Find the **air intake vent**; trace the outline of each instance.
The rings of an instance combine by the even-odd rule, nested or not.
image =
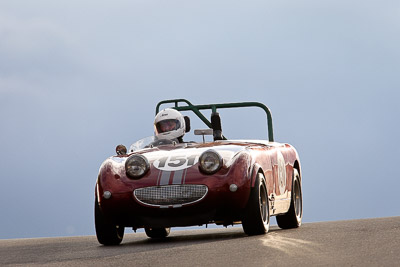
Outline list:
[[[192,203],[199,201],[204,198],[208,191],[207,186],[203,185],[170,185],[166,186],[158,186],[142,188],[134,190],[134,195],[137,200],[142,203],[147,205],[158,206],[179,206]]]

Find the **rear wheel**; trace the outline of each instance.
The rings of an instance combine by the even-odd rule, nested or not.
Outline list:
[[[145,232],[148,237],[153,238],[163,238],[167,237],[170,233],[170,228],[145,228]]]
[[[97,200],[96,198],[95,205],[95,223],[96,235],[99,243],[100,243],[107,246],[120,244],[123,238],[124,232],[124,227],[119,226],[111,223],[107,221],[102,211],[101,210]]]
[[[287,213],[283,215],[276,216],[276,220],[279,227],[283,229],[297,228],[301,225],[302,217],[302,195],[301,184],[298,171],[299,170],[295,169],[293,171],[292,190],[292,194],[290,207]]]
[[[247,204],[245,210],[244,215],[242,219],[242,225],[244,232],[248,235],[258,235],[267,233],[269,229],[270,217],[269,207],[269,203],[265,179],[262,173],[259,173],[257,176],[254,188],[252,190]]]

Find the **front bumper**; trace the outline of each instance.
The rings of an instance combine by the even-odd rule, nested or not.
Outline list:
[[[112,192],[111,189],[106,190],[111,192],[111,196],[108,200],[103,197],[103,193],[105,189],[98,186],[98,197],[101,209],[107,219],[116,224],[134,228],[153,227],[165,227],[188,226],[199,225],[216,222],[228,225],[236,221],[240,221],[242,212],[248,200],[250,192],[250,180],[245,181],[241,184],[237,185],[237,189],[234,193],[230,189],[231,182],[227,179],[211,179],[207,177],[202,184],[197,184],[174,185],[143,187],[125,192]],[[189,187],[201,187],[206,188],[206,193],[198,199],[194,201],[185,202],[178,204],[167,204],[168,201],[158,205],[139,200],[135,192],[148,188],[155,189],[169,189],[182,186]],[[160,196],[157,198],[162,199]]]

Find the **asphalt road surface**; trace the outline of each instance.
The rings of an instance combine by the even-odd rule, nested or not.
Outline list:
[[[170,236],[163,240],[151,240],[143,233],[132,233],[126,234],[121,245],[113,247],[106,247],[99,244],[94,236],[50,238],[30,239],[18,239],[0,240],[0,265],[21,265],[32,266],[36,265],[59,266],[192,266],[280,266],[308,265],[317,266],[325,265],[343,266],[400,266],[400,217],[313,223],[303,224],[299,229],[282,230],[275,226],[271,227],[269,234],[258,236],[246,236],[240,227],[176,231],[172,230]]]

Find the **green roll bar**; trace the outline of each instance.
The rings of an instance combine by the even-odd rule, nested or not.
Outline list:
[[[175,105],[173,108],[179,111],[193,111],[209,128],[213,128],[212,127],[211,123],[199,110],[210,109],[215,112],[219,109],[228,108],[251,107],[259,107],[263,109],[266,113],[267,117],[268,133],[268,141],[273,142],[274,140],[273,135],[272,116],[270,110],[264,104],[257,102],[244,102],[232,103],[216,104],[198,105],[194,105],[185,99],[172,99],[170,100],[165,100],[158,103],[156,107],[156,114],[158,114],[161,105],[173,103]],[[186,103],[186,106],[179,106],[178,103]]]

